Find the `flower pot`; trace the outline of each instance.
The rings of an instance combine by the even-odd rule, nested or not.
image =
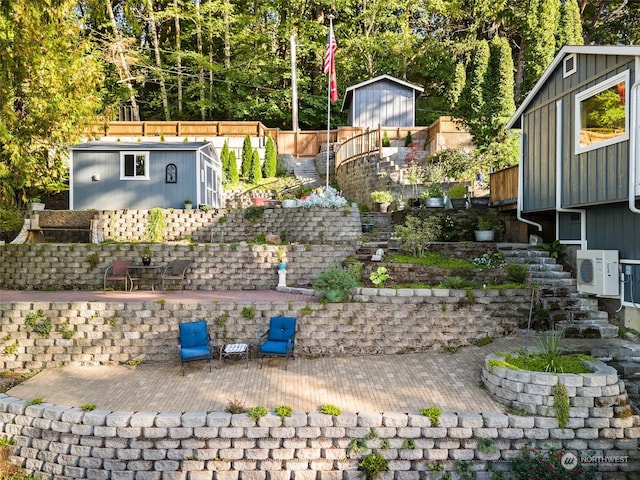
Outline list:
[[[257,197],[253,199],[253,205],[256,206],[265,206],[267,202],[267,199],[263,197]]]
[[[377,211],[381,213],[387,213],[390,205],[392,205],[388,202],[385,202],[381,203],[376,203]]]
[[[374,225],[372,224],[362,224],[362,232],[365,233],[369,233],[373,231]]]
[[[282,207],[285,208],[292,208],[297,206],[297,201],[294,199],[286,199],[282,201]]]
[[[187,210],[191,210],[193,208],[193,204],[189,203],[185,203],[184,205],[184,209]]]
[[[286,270],[287,268],[287,264],[285,263],[279,263],[277,268],[279,269],[277,270]]]
[[[151,258],[149,257],[142,257],[142,264],[145,266],[149,266],[151,262]]]
[[[453,208],[458,208],[458,209],[467,207],[466,206],[466,199],[464,198],[452,198],[450,200]]]
[[[443,207],[443,199],[438,197],[429,197],[425,199],[425,203],[426,207],[433,208],[439,208]]]
[[[30,215],[33,212],[37,211],[41,211],[45,209],[45,204],[43,203],[32,202],[27,205],[27,211]]]
[[[474,232],[476,240],[477,241],[481,242],[492,241],[494,240],[494,231],[492,230],[476,230]]]

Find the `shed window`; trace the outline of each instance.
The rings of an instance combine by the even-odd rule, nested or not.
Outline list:
[[[575,137],[576,145],[576,153],[580,153],[603,147],[629,139],[629,109],[628,94],[629,72],[628,70],[575,95],[576,133]]]
[[[120,178],[124,180],[149,180],[149,152],[121,152],[120,157],[121,173]]]

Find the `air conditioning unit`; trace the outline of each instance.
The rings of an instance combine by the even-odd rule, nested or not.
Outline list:
[[[577,289],[579,293],[593,294],[599,296],[619,296],[619,262],[617,250],[577,250]]]

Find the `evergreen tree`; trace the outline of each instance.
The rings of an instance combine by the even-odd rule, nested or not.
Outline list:
[[[259,154],[257,149],[255,149],[252,154],[251,166],[249,180],[250,183],[255,184],[259,183],[262,179],[262,171],[260,159]]]
[[[583,45],[582,26],[579,6],[577,0],[564,0],[561,7],[557,45],[560,48],[566,45]]]
[[[229,166],[229,176],[230,184],[233,185],[237,184],[240,180],[239,176],[239,172],[237,164],[237,159],[235,151],[229,151],[229,158],[228,162]]]
[[[275,143],[271,135],[269,134],[266,144],[266,148],[264,164],[264,178],[272,178],[276,176],[277,168],[277,161],[276,148]]]
[[[243,179],[249,179],[251,174],[252,161],[253,157],[253,149],[251,143],[250,135],[246,135],[244,139],[242,150],[241,159],[241,174]]]
[[[230,153],[227,140],[225,140],[221,152],[220,157],[222,168],[222,180],[225,185],[231,183],[231,174]]]
[[[490,57],[485,79],[483,95],[485,105],[481,117],[483,121],[481,133],[477,143],[479,147],[487,146],[497,138],[502,137],[505,125],[515,111],[514,92],[514,65],[508,40],[503,37],[495,36],[490,43]]]

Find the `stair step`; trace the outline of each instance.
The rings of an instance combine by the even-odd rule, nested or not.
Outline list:
[[[615,368],[621,375],[624,378],[634,379],[634,377],[640,379],[640,363],[633,362],[627,361],[614,361],[609,363],[609,365]]]
[[[543,279],[552,278],[550,279],[559,278],[568,278],[568,279],[572,278],[571,273],[569,272],[553,270],[549,270],[547,271],[540,271],[530,272],[529,277],[532,279]]]
[[[613,325],[603,325],[593,324],[590,322],[575,322],[563,321],[556,324],[556,328],[563,330],[564,334],[567,338],[614,338],[618,336],[618,327]]]
[[[543,271],[541,272],[550,271],[564,271],[562,265],[558,264],[554,264],[544,263],[546,264],[538,263],[530,264],[529,263],[528,272],[536,272]]]

